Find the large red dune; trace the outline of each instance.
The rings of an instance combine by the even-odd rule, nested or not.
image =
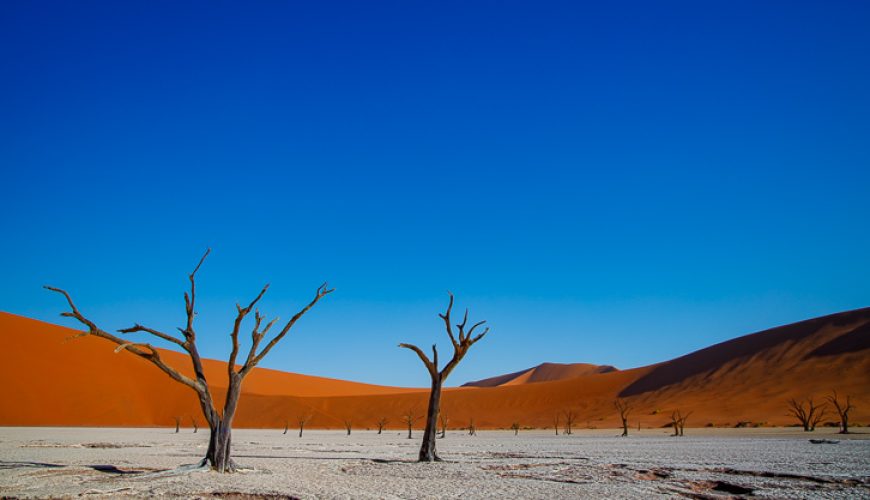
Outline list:
[[[742,422],[771,425],[792,425],[785,406],[786,399],[812,397],[818,402],[833,390],[853,396],[852,422],[870,425],[870,307],[804,321],[733,339],[660,364],[620,371],[608,366],[547,364],[445,391],[442,407],[451,427],[466,427],[473,418],[477,428],[505,428],[516,422],[525,427],[551,427],[557,415],[563,425],[566,410],[577,414],[577,427],[616,427],[614,399],[622,396],[632,405],[631,424],[657,428],[668,423],[670,411],[692,412],[687,426],[732,426]],[[4,382],[0,387],[0,426],[171,426],[175,417],[202,422],[194,391],[173,381],[155,367],[125,351],[114,355],[112,343],[87,336],[68,341],[78,331],[6,313],[0,313],[0,336],[6,358],[0,368]],[[257,368],[246,380],[235,424],[239,427],[281,427],[303,415],[311,415],[310,427],[340,428],[347,419],[357,428],[372,428],[380,418],[388,418],[389,427],[401,428],[404,414],[425,414],[427,390],[378,386]],[[226,377],[226,364],[209,359],[205,364],[208,378],[219,385]],[[188,367],[186,356],[166,350],[161,354],[176,367]]]

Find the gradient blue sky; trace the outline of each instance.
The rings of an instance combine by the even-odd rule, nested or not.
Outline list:
[[[396,348],[398,341],[449,346],[438,316],[451,289],[475,319],[488,319],[493,329],[453,374],[449,386],[550,361],[608,363],[624,368],[661,361],[738,335],[827,313],[870,305],[870,3],[866,2],[274,2],[5,2],[0,3],[0,228],[0,309],[65,325],[61,298],[40,289],[46,283],[70,289],[82,310],[108,329],[140,322],[169,330],[182,323],[186,275],[207,246],[214,250],[200,274],[200,338],[205,356],[225,358],[234,303],[251,299],[265,282],[273,284],[262,311],[288,318],[326,279],[336,288],[263,363],[271,368],[384,384],[425,385],[428,376],[414,353]]]

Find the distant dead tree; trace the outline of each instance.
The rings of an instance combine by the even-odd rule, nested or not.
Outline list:
[[[477,322],[466,332],[468,316],[467,308],[462,322],[456,325],[458,332],[458,341],[454,334],[450,316],[454,301],[453,294],[449,292],[449,303],[445,314],[438,314],[444,321],[447,332],[454,349],[453,356],[440,372],[438,368],[438,354],[436,344],[432,346],[433,356],[432,360],[417,346],[405,343],[399,344],[399,347],[410,349],[418,355],[428,370],[431,378],[431,387],[423,440],[419,455],[419,461],[424,462],[441,461],[436,452],[436,435],[437,417],[440,411],[440,402],[443,383],[473,345],[484,337],[489,330],[487,326],[478,336],[473,336],[475,330],[486,322],[484,321]]]
[[[439,415],[439,420],[441,427],[440,438],[443,438],[442,439],[446,437],[446,432],[449,421],[449,418],[448,418],[443,411]]]
[[[239,331],[244,320],[267,291],[269,284],[265,285],[256,297],[245,308],[237,304],[237,313],[231,333],[232,349],[227,365],[228,382],[222,413],[216,408],[196,343],[197,335],[194,328],[196,291],[195,276],[209,254],[209,248],[189,276],[190,291],[184,293],[186,316],[186,326],[178,328],[181,338],[138,324],[118,331],[123,334],[136,333],[147,333],[178,346],[188,354],[193,366],[195,377],[190,378],[165,362],[157,349],[148,343],[130,342],[107,332],[80,313],[69,294],[65,290],[49,286],[44,288],[63,295],[71,310],[60,315],[75,319],[87,327],[87,331],[76,336],[93,335],[117,344],[116,353],[125,350],[153,364],[174,380],[192,389],[197,395],[201,409],[210,429],[210,439],[206,455],[199,465],[222,473],[233,472],[236,467],[231,457],[231,431],[239,400],[243,380],[286,335],[299,319],[322,298],[333,291],[325,283],[317,289],[314,299],[290,319],[276,336],[261,349],[260,345],[278,318],[274,319],[261,329],[264,318],[257,310],[251,336],[251,346],[242,366],[237,370],[236,363],[239,352]]]
[[[302,438],[305,424],[312,418],[312,414],[302,414],[297,417],[297,421],[299,426],[299,432],[298,437]]]
[[[286,435],[289,429],[289,420],[285,420],[285,426],[283,432],[284,435]]]
[[[378,434],[382,434],[382,433],[385,428],[388,421],[388,419],[384,417],[382,417],[377,421],[378,433]]]
[[[851,397],[848,395],[845,396],[845,401],[840,401],[837,392],[834,390],[831,395],[826,397],[827,401],[833,405],[840,419],[840,434],[849,434],[849,412],[855,408],[851,403]]]
[[[175,424],[175,433],[179,433],[180,429],[181,419],[181,417],[176,416],[175,418],[174,416]]]
[[[471,437],[476,435],[476,429],[473,417],[469,419],[468,433]]]
[[[557,411],[554,415],[554,425],[555,433],[558,437],[559,433],[559,414]]]
[[[352,420],[348,419],[344,419],[343,421],[346,432],[347,435],[350,436],[352,431]]]
[[[423,417],[416,414],[416,412],[412,407],[403,417],[404,422],[407,426],[408,432],[408,439],[412,439],[412,433],[413,425]]]
[[[512,423],[511,428],[514,432],[516,437],[517,434],[518,436],[518,430],[520,429],[520,425],[518,422],[514,422],[515,423]]]
[[[198,424],[195,418],[196,417],[190,416],[190,418],[192,422],[193,429],[193,433],[197,433],[198,431]]]
[[[827,411],[825,405],[817,406],[814,403],[812,397],[807,400],[798,401],[792,398],[787,402],[789,414],[799,420],[805,432],[810,432],[814,431],[816,426],[824,417]]]
[[[571,409],[567,409],[569,410],[564,411],[565,421],[564,434],[568,435],[572,435],[572,428],[575,420],[577,416],[575,412]]]
[[[620,398],[617,398],[614,403],[614,407],[617,409],[620,418],[623,431],[620,437],[628,437],[628,417],[632,410],[630,404],[626,401]]]
[[[672,425],[674,429],[674,433],[673,436],[683,436],[684,432],[685,422],[692,412],[688,412],[684,416],[679,409],[671,413]]]

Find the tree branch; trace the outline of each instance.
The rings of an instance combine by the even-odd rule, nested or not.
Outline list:
[[[126,350],[133,354],[149,361],[175,380],[194,389],[197,393],[202,394],[207,388],[163,362],[158,351],[149,344],[137,344],[128,342],[99,328],[95,324],[80,313],[69,294],[64,290],[49,286],[44,286],[49,290],[64,295],[72,311],[61,313],[65,317],[72,317],[89,328],[87,333],[113,342],[119,346],[115,351]],[[151,351],[147,353],[143,348]]]
[[[323,283],[317,290],[314,299],[307,305],[293,316],[277,335],[272,339],[260,353],[250,357],[249,361],[239,374],[245,375],[259,363],[282,338],[286,335],[299,319],[313,307],[320,299],[333,292],[334,289],[328,289],[328,283]]]
[[[406,348],[411,350],[415,352],[423,362],[433,378],[437,376],[437,369],[422,350],[418,347],[412,344],[402,343],[397,345],[401,348]]]
[[[137,323],[133,326],[128,328],[118,330],[119,333],[126,334],[140,332],[149,333],[157,337],[178,345],[181,347],[186,349],[185,342],[175,337],[151,328],[146,327]]]
[[[228,363],[228,375],[231,380],[235,371],[235,365],[240,346],[239,345],[238,336],[241,324],[244,319],[250,312],[256,304],[264,295],[269,288],[269,284],[266,284],[255,298],[250,303],[247,307],[243,308],[238,304],[236,305],[237,309],[237,314],[231,334],[232,345],[232,349]],[[257,323],[254,329],[255,333],[259,326],[259,322],[263,320],[257,311],[256,315],[257,319]]]
[[[452,329],[451,321],[450,316],[451,312],[454,302],[454,297],[452,292],[448,291],[449,299],[449,303],[445,314],[438,314],[444,320],[447,332],[452,343],[454,348],[458,348],[459,344],[454,336]]]

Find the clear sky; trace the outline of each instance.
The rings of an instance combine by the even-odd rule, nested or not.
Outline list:
[[[303,320],[263,366],[298,372],[392,385],[425,385],[428,375],[413,353],[395,347],[399,341],[450,346],[439,319],[450,289],[474,319],[489,319],[493,332],[473,348],[447,385],[529,367],[545,361],[603,363],[625,368],[662,361],[742,334],[815,316],[870,305],[870,3],[825,1],[499,2],[46,2],[0,1],[0,310],[67,325],[62,299],[40,288],[46,283],[70,289],[82,310],[109,330],[140,322],[168,330],[182,324],[186,276],[207,246],[214,250],[200,273],[199,336],[205,356],[225,358],[234,303],[251,299],[266,281],[272,284],[261,310],[288,319],[325,279],[338,289]]]

